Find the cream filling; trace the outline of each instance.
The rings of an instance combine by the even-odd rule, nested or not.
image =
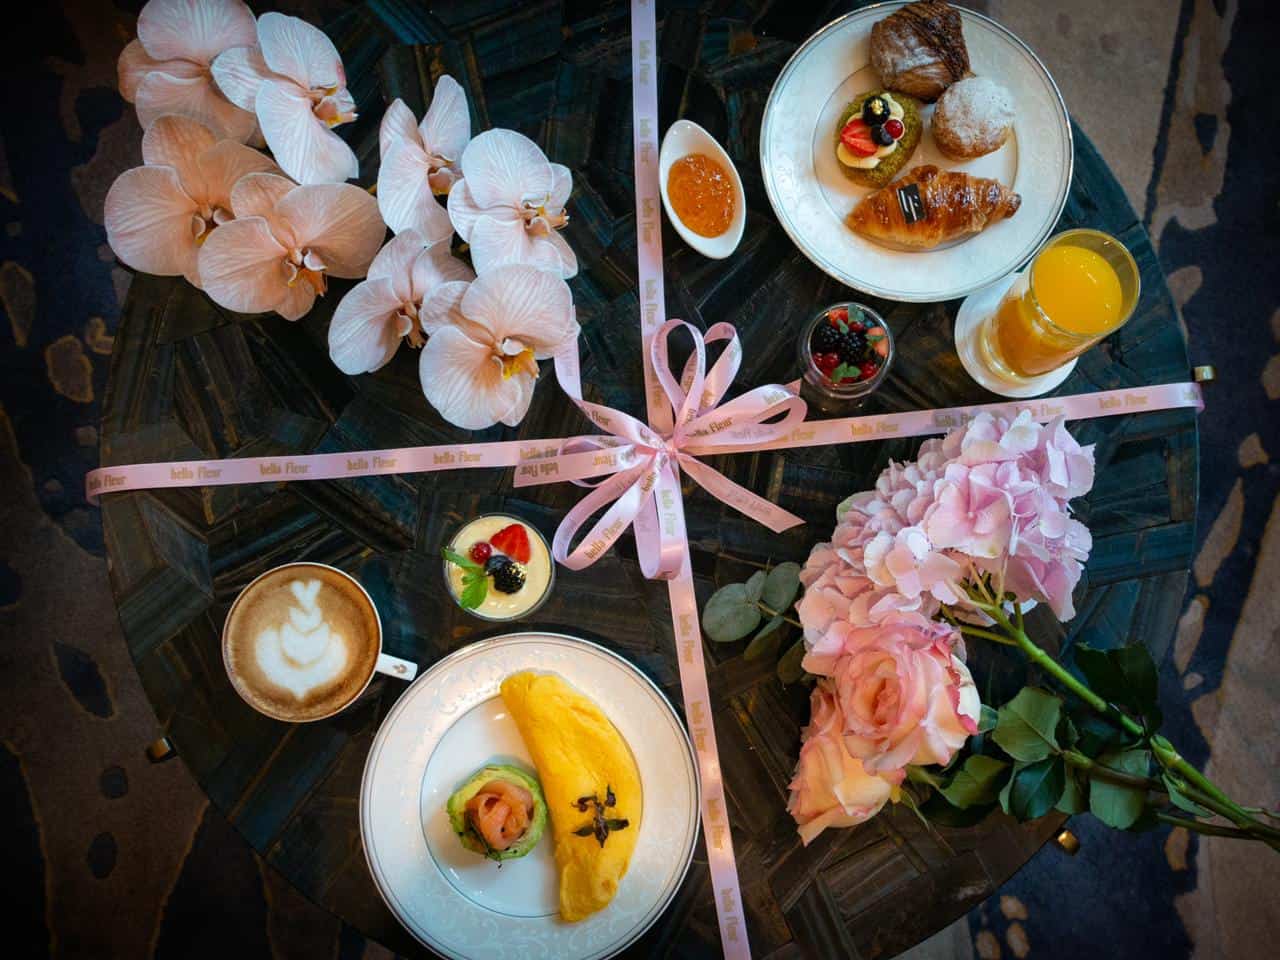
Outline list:
[[[899,147],[896,139],[892,144],[878,147],[876,152],[870,156],[860,157],[853,153],[841,141],[837,145],[837,159],[846,166],[858,169],[874,169],[881,161],[885,157],[893,153]],[[904,117],[904,111],[900,104],[888,94],[882,94],[889,105],[890,117],[901,121]]]

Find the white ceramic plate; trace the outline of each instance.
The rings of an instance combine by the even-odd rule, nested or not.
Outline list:
[[[900,173],[924,163],[1000,180],[1023,196],[1020,210],[1011,218],[950,246],[916,252],[890,249],[852,232],[842,220],[871,189],[854,184],[841,174],[834,152],[835,125],[843,109],[858,95],[881,86],[868,56],[871,26],[905,4],[886,3],[860,9],[826,25],[800,47],[780,72],[766,105],[760,139],[760,159],[766,191],[778,219],[800,250],[831,277],[872,295],[898,301],[931,302],[957,298],[987,285],[1019,268],[1049,236],[1064,207],[1071,180],[1073,153],[1070,122],[1058,89],[1042,63],[1024,43],[995,21],[959,6],[972,71],[1005,85],[1014,99],[1016,114],[1012,136],[999,151],[970,161],[956,162],[941,156],[930,133],[933,105],[924,108],[925,130],[918,148]]]
[[[394,914],[420,942],[445,956],[478,960],[550,958],[569,960],[610,957],[634,941],[658,918],[679,887],[689,867],[698,832],[699,786],[693,752],[683,725],[659,689],[627,661],[591,642],[563,635],[529,631],[477,642],[436,663],[406,690],[378,730],[365,767],[360,802],[360,822],[366,856],[378,889]],[[507,675],[526,669],[557,673],[601,706],[628,743],[640,769],[644,807],[637,846],[616,898],[606,909],[574,925],[557,918],[558,891],[550,827],[530,855],[499,865],[463,850],[449,826],[444,806],[449,794],[491,759],[534,769],[517,728],[503,706],[498,687]]]

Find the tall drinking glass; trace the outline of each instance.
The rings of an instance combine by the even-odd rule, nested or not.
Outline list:
[[[1059,368],[1126,323],[1135,308],[1140,290],[1140,277],[1132,256],[1120,242],[1102,231],[1075,228],[1054,236],[1040,251],[1003,298],[995,313],[985,321],[977,339],[979,356],[994,371],[1013,382],[1024,382]]]

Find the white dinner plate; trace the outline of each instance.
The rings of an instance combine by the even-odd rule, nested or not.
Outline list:
[[[961,163],[942,157],[931,134],[933,105],[924,106],[925,129],[918,148],[898,176],[921,163],[998,179],[1022,195],[1022,205],[1015,215],[953,245],[915,252],[892,249],[854,233],[843,220],[871,189],[854,184],[840,172],[834,150],[836,121],[850,100],[881,85],[869,59],[870,28],[905,3],[884,3],[860,9],[830,23],[807,40],[783,67],[766,104],[760,139],[760,157],[764,184],[776,216],[801,251],[830,276],[868,294],[897,301],[930,302],[955,298],[988,285],[1020,267],[1049,236],[1064,207],[1070,185],[1073,161],[1072,137],[1067,111],[1056,85],[1040,60],[1024,43],[997,22],[958,5],[972,71],[995,80],[1011,91],[1016,113],[1012,135],[997,152]]]
[[[378,730],[365,767],[360,800],[360,824],[366,856],[377,887],[392,912],[421,943],[448,957],[487,960],[550,958],[569,960],[610,957],[633,942],[657,919],[677,891],[689,867],[698,833],[699,785],[691,743],[671,705],[654,684],[627,661],[594,643],[560,634],[525,632],[479,641],[439,661],[404,692]],[[514,722],[507,713],[498,690],[504,677],[524,669],[557,673],[600,706],[628,743],[641,774],[643,810],[635,852],[614,901],[601,912],[572,925],[557,917],[558,892],[551,827],[528,856],[498,865],[463,849],[450,828],[444,807],[449,795],[490,760],[535,769]]]

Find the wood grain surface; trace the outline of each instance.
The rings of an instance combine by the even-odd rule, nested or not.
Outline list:
[[[355,706],[330,721],[292,726],[258,715],[237,697],[223,671],[218,637],[230,602],[253,576],[281,562],[308,559],[337,565],[359,577],[381,609],[387,652],[427,664],[480,637],[500,632],[456,609],[444,587],[438,549],[455,527],[482,510],[512,511],[550,536],[578,489],[559,485],[514,492],[508,470],[105,495],[101,502],[112,584],[129,647],[161,725],[204,790],[262,856],[308,896],[400,954],[422,953],[382,904],[367,870],[357,825],[358,786],[372,735],[404,684],[379,677]],[[457,2],[431,13],[417,3],[371,0],[331,24],[362,116],[347,133],[361,160],[362,184],[375,180],[381,105],[398,95],[420,115],[436,77],[448,71],[468,90],[475,129],[506,125],[528,134],[575,174],[568,237],[583,263],[575,291],[587,398],[642,413],[631,157],[628,25],[626,4]],[[324,336],[343,281],[301,322],[226,313],[182,280],[136,277],[116,338],[101,434],[103,463],[328,451],[575,434],[589,427],[546,371],[524,424],[467,434],[441,421],[421,396],[415,353],[406,347],[378,374],[348,379],[328,359]],[[856,829],[829,831],[804,849],[785,810],[786,790],[807,710],[807,687],[779,683],[769,660],[743,658],[744,644],[706,644],[717,729],[753,947],[758,957],[888,957],[939,929],[990,894],[1054,833],[1061,816],[1019,826],[999,813],[974,826],[929,833],[906,811],[889,812]],[[850,297],[793,248],[767,206],[756,160],[761,112],[773,79],[798,42],[847,6],[746,3],[660,5],[661,122],[692,118],[724,142],[743,175],[749,209],[743,245],[729,261],[708,262],[664,231],[668,312],[701,327],[726,319],[739,329],[746,355],[736,388],[793,379],[798,328],[824,304]],[[1097,444],[1098,482],[1079,510],[1096,538],[1075,620],[1064,629],[1043,616],[1031,622],[1045,644],[1146,642],[1159,658],[1170,641],[1191,558],[1197,494],[1197,431],[1191,412],[1175,411],[1077,424],[1077,438]],[[888,461],[912,456],[918,442],[895,442],[716,458],[711,465],[809,522],[777,536],[686,484],[686,509],[699,599],[761,562],[802,559],[830,529],[836,502],[871,483]],[[1060,393],[1176,381],[1188,376],[1185,339],[1146,233],[1097,153],[1077,128],[1075,178],[1062,226],[1090,225],[1118,235],[1140,263],[1143,291],[1138,313],[1122,331],[1085,355]],[[626,655],[680,703],[665,585],[642,578],[629,537],[585,572],[558,571],[556,590],[532,623],[586,635]],[[892,324],[899,352],[891,377],[866,409],[903,410],[993,399],[964,375],[951,343],[955,303],[919,306],[869,301]],[[712,956],[719,948],[702,847],[673,906],[627,955]],[[985,700],[1006,697],[1028,677],[1005,650],[970,648]]]

